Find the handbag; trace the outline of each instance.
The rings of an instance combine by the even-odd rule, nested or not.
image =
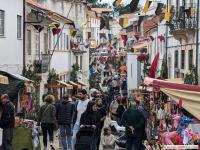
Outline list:
[[[122,148],[126,148],[126,140],[127,142],[126,137],[127,136],[123,135],[117,139],[115,143],[117,143],[115,144]]]
[[[56,131],[59,129],[57,121],[55,120],[54,124],[53,125],[53,130]],[[46,113],[48,109],[51,104],[49,104],[45,109],[42,114],[42,115]]]

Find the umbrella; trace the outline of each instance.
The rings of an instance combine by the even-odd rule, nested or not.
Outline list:
[[[121,65],[120,70],[125,71],[127,71],[127,66],[122,66]]]

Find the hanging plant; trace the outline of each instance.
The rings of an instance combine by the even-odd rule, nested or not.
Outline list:
[[[142,53],[138,55],[137,60],[140,62],[148,61],[149,58],[148,54],[144,54]]]

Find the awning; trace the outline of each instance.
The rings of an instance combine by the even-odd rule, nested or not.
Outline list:
[[[46,84],[47,89],[48,88],[62,88],[66,87],[68,89],[73,89],[73,86],[62,81],[57,81],[59,80]]]
[[[171,82],[175,83],[184,84],[184,79],[182,78],[175,78],[171,79],[167,79],[165,80]]]
[[[82,86],[87,86],[87,84],[82,81],[80,81],[76,82]]]
[[[146,41],[140,41],[138,42],[132,45],[134,46],[131,48],[138,49],[147,48],[148,42]]]
[[[8,77],[1,75],[0,76],[0,84],[9,84],[9,82]]]
[[[81,85],[78,84],[72,81],[69,81],[69,85],[70,84],[73,86],[79,88],[77,89],[81,89]]]

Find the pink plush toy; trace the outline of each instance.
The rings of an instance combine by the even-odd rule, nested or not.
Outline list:
[[[173,141],[172,143],[172,138],[173,138],[178,135],[178,132],[176,131],[172,131],[174,132],[165,132],[162,137],[163,137],[163,141],[165,145],[174,145]]]

